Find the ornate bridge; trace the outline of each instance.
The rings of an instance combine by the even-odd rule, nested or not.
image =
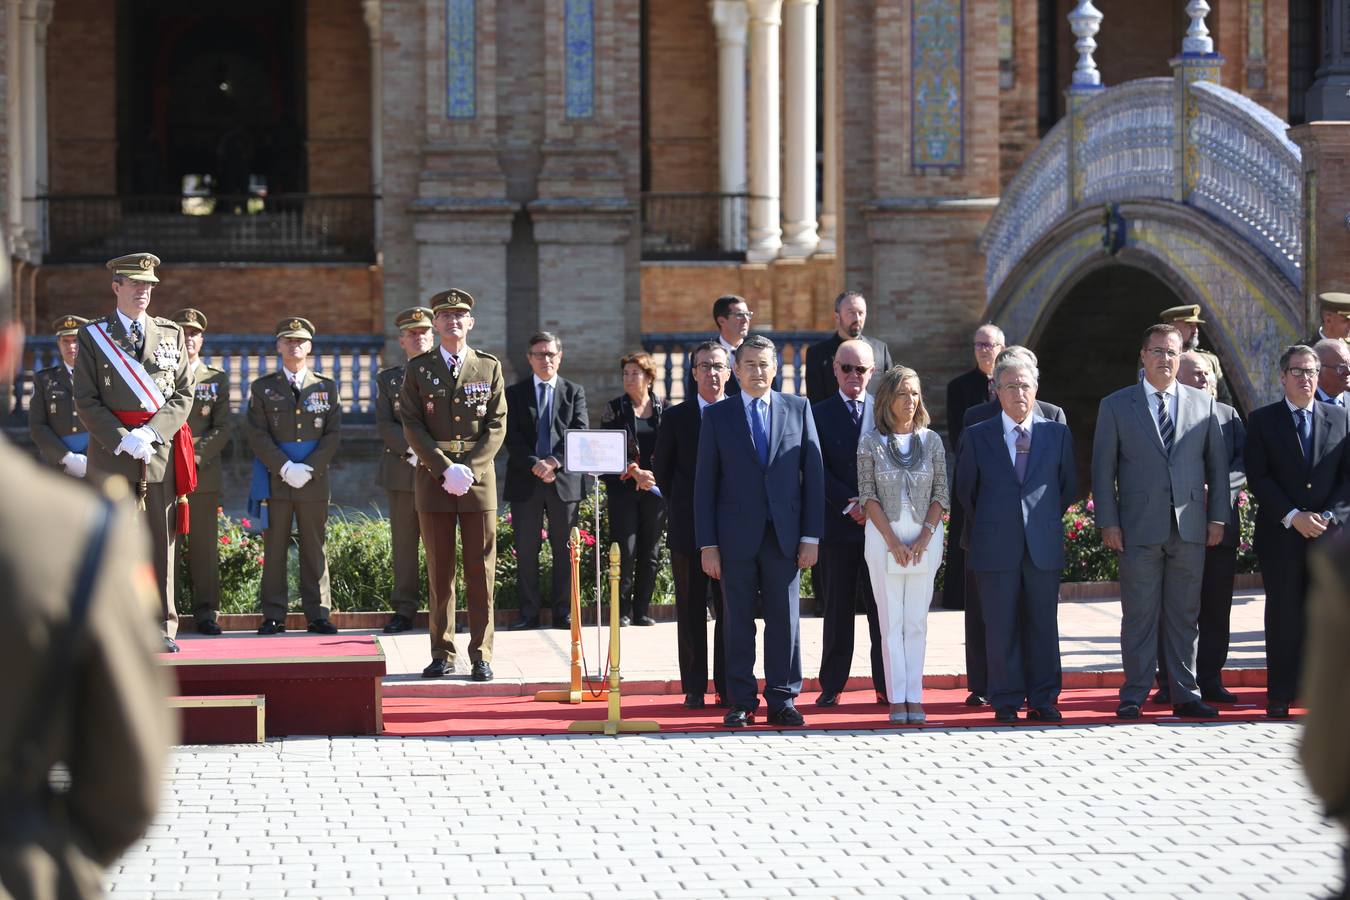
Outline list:
[[[1010,185],[984,234],[988,318],[999,323],[1013,340],[1034,346],[1057,307],[1083,277],[1110,264],[1140,267],[1158,277],[1186,301],[1202,305],[1207,345],[1220,354],[1230,386],[1243,406],[1249,409],[1279,394],[1274,364],[1282,348],[1304,336],[1302,173],[1300,150],[1284,136],[1288,125],[1246,97],[1217,85],[1217,57],[1184,55],[1174,62],[1176,77],[1142,79],[1106,89],[1070,92],[1069,113],[1050,131]]]

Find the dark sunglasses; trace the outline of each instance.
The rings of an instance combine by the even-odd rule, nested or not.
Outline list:
[[[839,363],[839,367],[843,373],[848,374],[856,373],[861,376],[872,370],[874,367],[859,365]]]

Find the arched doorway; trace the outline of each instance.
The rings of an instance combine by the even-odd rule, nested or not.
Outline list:
[[[1033,346],[1040,363],[1040,399],[1064,407],[1073,434],[1081,495],[1089,492],[1092,439],[1100,400],[1114,391],[1137,381],[1140,337],[1144,330],[1158,321],[1157,314],[1164,309],[1185,302],[1169,285],[1145,269],[1119,263],[1093,269],[1067,289],[1057,307],[1050,313]]]

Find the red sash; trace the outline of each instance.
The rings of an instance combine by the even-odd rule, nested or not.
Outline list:
[[[197,472],[191,430],[185,422],[171,439],[171,454],[174,471],[177,500],[176,519],[176,530],[180,535],[189,533],[189,506],[187,495],[195,491],[197,484]],[[152,414],[142,410],[113,412],[121,423],[129,428],[135,428],[145,424],[152,418]]]

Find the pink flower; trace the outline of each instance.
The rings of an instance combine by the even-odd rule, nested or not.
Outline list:
[[[232,542],[228,535],[222,535],[219,539],[220,544],[224,545],[228,545]]]
[[[249,519],[244,517],[241,521],[242,527],[247,529],[252,527]]]
[[[541,540],[547,540],[548,537],[546,529],[540,528],[540,536]]]
[[[1091,512],[1095,510],[1095,506],[1094,502],[1092,498],[1088,498],[1086,502],[1085,507],[1087,511]]]
[[[512,523],[512,514],[508,511],[505,515],[505,521],[508,525]]]

